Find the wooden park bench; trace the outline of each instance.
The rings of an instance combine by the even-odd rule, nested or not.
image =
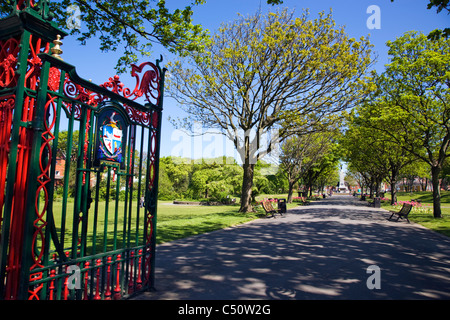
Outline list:
[[[272,217],[275,217],[275,213],[280,213],[278,214],[282,215],[281,209],[274,209],[272,205],[271,201],[267,200],[263,200],[262,202],[262,206],[264,209],[266,213],[266,216],[270,214],[271,214]]]
[[[412,208],[412,205],[410,204],[404,203],[400,211],[391,211],[391,210],[389,211],[393,213],[392,214],[388,220],[392,220],[390,219],[395,215],[397,215],[398,216],[396,221],[397,221],[401,218],[406,218],[409,224],[410,222],[408,216]]]

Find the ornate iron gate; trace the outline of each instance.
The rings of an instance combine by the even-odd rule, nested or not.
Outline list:
[[[164,78],[165,69],[161,69],[159,60],[132,67],[132,76],[137,80],[134,90],[125,87],[116,75],[100,86],[78,77],[74,67],[59,58],[60,35],[66,35],[49,21],[47,1],[15,1],[13,13],[0,21],[0,252],[0,299],[118,299],[154,287],[154,271],[159,150]],[[139,98],[147,100],[144,105],[135,101]]]

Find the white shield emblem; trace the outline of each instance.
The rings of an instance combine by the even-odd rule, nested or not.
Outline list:
[[[109,152],[113,155],[119,151],[120,151],[122,143],[122,130],[121,130],[114,124],[110,124],[103,126],[103,141],[106,148]]]

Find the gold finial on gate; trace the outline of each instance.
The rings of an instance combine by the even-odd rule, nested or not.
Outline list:
[[[54,57],[63,60],[60,56],[63,52],[60,47],[62,45],[62,41],[59,39],[61,39],[61,35],[58,34],[57,37],[57,39],[53,41],[53,42],[55,46],[51,49],[52,55]]]

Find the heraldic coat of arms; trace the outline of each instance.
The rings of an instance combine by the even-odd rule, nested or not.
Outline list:
[[[97,159],[99,160],[116,162],[122,164],[123,161],[124,137],[126,126],[122,117],[120,114],[112,110],[108,110],[102,117],[99,117],[100,123],[99,122],[98,138]]]
[[[110,123],[106,125],[102,126],[102,135],[103,143],[106,148],[113,157],[117,157],[121,153],[122,135],[122,129],[118,128],[114,119],[115,114],[114,112],[110,118]]]

